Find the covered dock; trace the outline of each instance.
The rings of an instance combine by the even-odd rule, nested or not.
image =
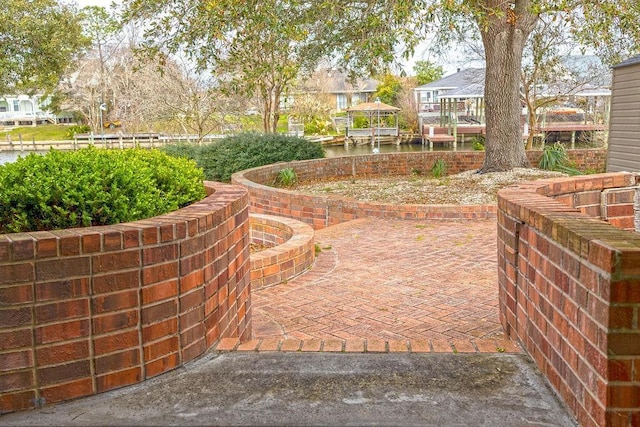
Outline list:
[[[369,142],[373,145],[380,144],[381,139],[399,144],[400,140],[400,134],[398,120],[398,112],[400,108],[380,102],[378,98],[375,102],[362,103],[350,108],[346,110],[348,115],[345,131],[345,143],[351,142],[355,145]]]

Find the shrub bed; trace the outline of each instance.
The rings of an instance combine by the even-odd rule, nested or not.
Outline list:
[[[243,170],[275,163],[309,159],[324,158],[324,149],[320,143],[308,141],[302,138],[273,134],[246,133],[227,137],[209,145],[197,146],[186,144],[167,146],[162,149],[172,156],[184,157],[194,160],[204,171],[206,179],[223,182],[229,182],[233,173]]]
[[[43,156],[31,154],[14,162],[0,166],[0,233],[39,231],[86,226],[107,225],[144,219],[173,211],[205,197],[203,172],[190,160],[173,157],[156,150],[133,149],[125,150],[105,150],[90,148],[72,152],[51,151]]]

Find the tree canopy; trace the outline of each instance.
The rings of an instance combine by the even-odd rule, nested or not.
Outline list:
[[[444,73],[443,67],[426,60],[418,60],[414,65],[413,69],[416,75],[417,85],[424,85],[437,80],[441,79]]]
[[[78,12],[74,7],[51,0],[3,0],[0,4],[0,95],[11,93],[38,91],[48,93],[55,89],[61,77],[70,64],[88,46],[88,39],[83,36]]]
[[[520,76],[524,45],[542,17],[565,20],[572,35],[584,46],[590,46],[610,64],[638,50],[640,45],[640,3],[635,0],[345,0],[250,0],[243,2],[224,0],[205,2],[193,0],[124,0],[127,19],[144,21],[146,30],[145,45],[147,53],[163,55],[185,51],[202,69],[211,71],[228,90],[257,94],[262,99],[265,130],[272,129],[279,113],[279,98],[300,71],[313,68],[322,59],[338,64],[355,74],[374,75],[387,69],[399,49],[408,56],[428,32],[439,31],[441,43],[455,41],[458,34],[471,31],[480,36],[484,47],[486,62],[485,98],[486,102],[487,136],[484,171],[500,171],[527,164],[521,129]]]

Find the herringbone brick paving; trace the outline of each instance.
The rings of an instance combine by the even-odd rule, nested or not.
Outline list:
[[[300,352],[335,341],[359,348],[359,343],[382,342],[390,352],[408,345],[408,350],[430,342],[430,350],[454,351],[499,347],[505,338],[498,320],[497,269],[496,264],[496,222],[490,220],[457,222],[362,219],[316,231],[316,240],[322,249],[312,269],[291,281],[252,292],[254,343],[245,345],[244,349],[264,349],[264,340],[276,351],[296,347]]]

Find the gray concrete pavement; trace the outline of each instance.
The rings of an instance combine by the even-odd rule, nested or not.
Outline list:
[[[394,353],[376,354],[250,352],[212,353],[179,369],[134,386],[71,402],[30,411],[0,416],[0,426],[66,425],[79,426],[118,425],[219,425],[434,426],[576,426],[574,422],[528,357],[521,354],[485,354]]]

